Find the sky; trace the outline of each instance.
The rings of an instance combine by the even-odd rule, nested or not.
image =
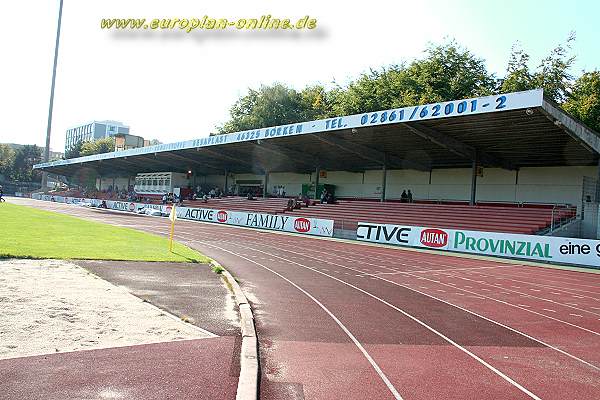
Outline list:
[[[66,129],[96,120],[118,120],[131,127],[130,133],[167,143],[206,136],[227,120],[230,106],[249,89],[278,81],[298,89],[308,84],[344,84],[369,69],[422,57],[428,43],[440,43],[452,39],[486,61],[489,71],[503,77],[512,44],[518,42],[531,56],[533,67],[572,31],[578,36],[571,52],[578,58],[572,73],[600,69],[599,30],[600,1],[516,1],[422,0],[418,2],[372,0],[365,2],[258,0],[231,1],[163,0],[64,0],[52,127],[51,150],[63,151]],[[20,0],[0,3],[0,49],[2,56],[0,63],[0,143],[45,144],[58,0]],[[215,18],[258,18],[265,14],[295,20],[307,15],[317,20],[317,29],[301,31],[216,31],[196,30],[189,32],[156,30],[124,31],[100,29],[101,18],[201,18],[205,15]]]

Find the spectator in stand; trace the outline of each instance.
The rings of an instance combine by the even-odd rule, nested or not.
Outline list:
[[[214,198],[216,194],[216,192],[214,188],[209,191],[210,198]]]
[[[250,190],[249,192],[248,190],[247,196],[247,200],[257,200],[254,197],[253,192],[252,194],[252,190]]]
[[[3,188],[4,187],[0,186],[0,202],[5,202],[5,199],[3,197]]]
[[[161,203],[164,205],[166,205],[167,201],[167,195],[165,194],[164,193],[161,199]]]
[[[285,211],[292,211],[294,208],[294,199],[288,199]]]
[[[324,189],[321,196],[321,201],[320,199],[321,204],[326,203],[327,197],[328,197],[328,193],[327,189]]]
[[[401,201],[402,203],[406,203],[408,200],[408,196],[406,192],[406,190],[403,190],[402,194],[401,195]]]
[[[309,207],[310,203],[310,200],[306,194],[302,195],[301,196],[302,202],[304,203],[306,207]]]
[[[335,202],[335,201],[334,197],[332,193],[328,192],[326,199],[326,203],[329,204],[334,204]]]
[[[408,203],[412,203],[413,201],[413,196],[411,191],[409,188],[407,195],[407,199]]]

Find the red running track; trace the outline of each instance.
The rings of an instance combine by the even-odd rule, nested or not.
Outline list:
[[[179,220],[176,230],[177,239],[220,261],[239,279],[252,304],[259,334],[261,362],[261,399],[528,399],[600,399],[600,275],[593,272],[527,266],[490,259],[486,260],[282,234]],[[19,203],[167,235],[168,220],[86,209],[68,205],[23,200]]]

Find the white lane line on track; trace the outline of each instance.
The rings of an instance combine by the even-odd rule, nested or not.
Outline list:
[[[458,289],[474,295],[478,299],[488,299],[508,306],[513,307],[556,321],[593,334],[600,336],[600,333],[590,329],[541,313],[528,309],[523,308],[509,302],[491,297],[469,290],[458,288]],[[415,275],[410,272],[404,272],[404,274],[421,280],[425,280],[450,287],[447,283],[443,283],[435,279]],[[346,266],[340,265],[330,261],[317,259],[319,260],[335,266],[347,268]],[[535,295],[525,294],[521,294],[520,297],[531,298],[535,298]],[[362,264],[379,267],[379,265],[373,264],[362,260]],[[291,252],[295,254],[300,254],[290,250],[277,248],[280,250]],[[311,249],[310,250],[316,253],[321,253],[326,254],[322,251]],[[459,279],[470,280],[469,278],[462,277],[458,277]],[[237,234],[230,234],[230,236],[239,237]],[[499,285],[486,283],[487,285],[495,287],[494,285]],[[501,280],[506,278],[500,277],[495,278]],[[468,285],[464,285],[465,288],[472,288]],[[292,245],[288,245],[288,247],[299,247]],[[301,250],[306,250],[306,248],[302,246]],[[363,273],[368,274],[368,271]]]
[[[391,392],[395,399],[402,400],[403,399],[397,390],[378,365],[358,340],[334,314],[318,300],[308,292],[284,276],[264,265],[236,253],[215,245],[197,240],[194,241],[220,250],[242,258],[269,271],[289,283],[308,297],[327,313],[340,327],[352,341],[362,353],[372,366]],[[330,276],[323,273],[315,270],[317,272],[327,276]],[[293,261],[289,260],[289,262],[296,263]]]
[[[443,339],[474,359],[484,366],[509,383],[530,397],[537,400],[542,400],[538,396],[533,393],[475,354],[463,347],[432,327],[403,310],[369,292],[333,276],[324,273],[313,268],[271,253],[245,246],[239,246],[248,248],[257,252],[270,254],[274,257],[310,270],[328,277],[337,281],[375,299],[392,308],[404,315],[425,328]],[[372,276],[376,279],[382,279],[376,276]],[[208,245],[209,244],[199,241],[198,242]],[[213,245],[213,247],[219,248],[219,247]],[[222,250],[229,251],[221,248],[220,248]]]
[[[565,289],[561,288],[551,285],[542,284],[534,282],[529,282],[513,278],[505,278],[511,281],[515,282],[543,288],[546,290],[553,290],[552,294],[557,295],[570,294],[568,295],[574,294],[578,295],[582,290],[574,288]],[[497,278],[497,276],[493,274],[479,275],[491,278]],[[588,296],[584,296],[584,297],[598,301],[597,297]],[[453,271],[449,271],[447,276],[454,276],[456,275],[451,275]],[[522,288],[521,286],[513,285],[512,288]],[[474,282],[481,283],[487,283],[484,281],[476,281]],[[587,293],[592,293],[597,294],[593,292],[585,291]],[[573,293],[574,291],[579,293]],[[563,293],[557,293],[561,291]]]
[[[461,288],[456,288],[475,296],[466,296],[478,299],[487,299],[543,317],[572,327],[578,329],[585,331],[594,335],[600,336],[600,333],[595,331],[542,313],[529,309],[524,308],[509,302]],[[404,272],[403,274],[417,279],[441,284],[447,286],[447,284],[434,279],[416,275],[412,272]],[[234,232],[222,232],[226,235],[236,238],[246,239],[247,236],[240,235]],[[352,259],[349,257],[355,257],[355,254],[344,251],[329,249],[333,251],[341,252],[348,256],[344,259],[347,261]],[[299,246],[286,242],[286,247],[294,247],[306,252],[307,247],[303,246]],[[291,252],[306,257],[310,257],[303,253],[294,252],[285,248],[278,248],[274,246],[270,246],[278,250]],[[349,268],[349,267],[337,264],[328,260],[316,259],[322,262],[336,266],[340,266],[344,268]],[[315,253],[321,253],[327,255],[329,259],[332,254],[312,248],[308,249]],[[367,266],[382,267],[378,264],[374,264],[361,260],[356,260]],[[521,294],[520,297],[529,298],[534,296],[526,294]],[[356,270],[368,275],[368,270],[362,271]],[[497,277],[496,279],[502,280],[502,277]],[[570,356],[576,358],[575,356],[569,355]],[[355,271],[356,269],[350,268]],[[466,287],[471,287],[467,285]]]
[[[403,287],[444,303],[476,316],[528,338],[558,352],[568,357],[584,364],[600,372],[600,367],[590,363],[557,347],[543,341],[502,323],[489,318],[470,310],[444,300],[424,292],[406,286],[406,285],[386,279],[382,277],[376,277],[381,280],[397,286]],[[467,296],[479,299],[489,299],[498,302],[536,314],[549,319],[558,321],[589,332],[598,335],[598,333],[576,325],[524,308],[530,306],[524,305],[517,305],[509,303],[489,297],[480,297],[476,295],[474,296]],[[271,245],[266,247],[271,247],[278,250],[295,254],[301,254],[291,250],[279,248]],[[304,253],[302,257],[314,259],[318,261],[323,261],[317,257],[309,256]],[[341,265],[337,266],[355,271],[359,271],[354,268]],[[458,288],[468,293],[475,293],[473,292]],[[433,281],[430,279],[424,278],[426,280]],[[333,266],[338,264],[332,263]],[[238,237],[238,235],[230,235]],[[305,251],[307,249],[301,248]],[[320,252],[315,250],[311,251]],[[330,263],[329,261],[324,261]],[[372,276],[377,276],[372,274]]]

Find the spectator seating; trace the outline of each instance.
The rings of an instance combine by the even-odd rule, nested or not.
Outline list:
[[[378,223],[399,224],[418,226],[428,226],[432,227],[528,234],[534,234],[550,226],[553,217],[557,220],[575,216],[575,208],[563,208],[553,211],[551,206],[524,206],[520,207],[508,205],[478,205],[473,207],[466,204],[442,204],[404,203],[364,201],[353,201],[341,200],[336,204],[320,204],[286,213],[292,215],[298,215],[317,218],[334,219],[336,229],[356,229],[358,221]]]

